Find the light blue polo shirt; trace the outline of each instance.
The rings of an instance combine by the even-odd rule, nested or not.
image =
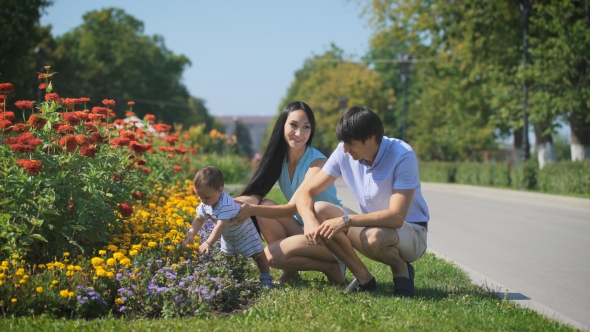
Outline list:
[[[296,167],[294,174],[293,179],[290,178],[287,164],[285,158],[282,165],[281,175],[278,180],[279,185],[287,201],[290,201],[293,195],[303,181],[306,173],[313,161],[317,159],[325,159],[326,157],[316,149],[308,146],[307,149]],[[342,207],[342,205],[336,194],[336,189],[333,183],[324,191],[313,198],[314,202],[319,201],[325,201]],[[299,224],[303,226],[303,222],[298,212],[294,217]]]
[[[326,163],[323,168],[326,173],[334,177],[342,176],[344,180],[358,201],[360,209],[362,214],[389,209],[389,202],[393,189],[401,190],[408,189],[414,189],[414,195],[405,222],[429,222],[429,213],[427,205],[422,195],[418,172],[418,163],[413,149],[406,143],[401,140],[384,136],[373,164],[369,166],[362,160],[356,161],[348,153],[344,153],[342,141],[338,146]]]

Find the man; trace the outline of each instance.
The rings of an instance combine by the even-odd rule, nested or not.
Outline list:
[[[380,118],[368,108],[355,106],[349,109],[340,119],[337,126],[337,137],[340,143],[321,170],[307,183],[302,186],[296,198],[296,206],[303,220],[310,220],[315,227],[304,230],[309,245],[325,244],[330,251],[349,268],[355,277],[346,287],[345,291],[374,291],[377,287],[375,279],[355,253],[354,248],[367,257],[391,266],[394,284],[394,297],[412,297],[414,293],[414,269],[410,263],[418,259],[425,251],[429,216],[427,205],[422,196],[418,173],[418,166],[415,154],[408,144],[400,140],[383,136],[384,130]],[[332,184],[341,175],[359,203],[361,214],[324,202],[313,203],[312,197]]]

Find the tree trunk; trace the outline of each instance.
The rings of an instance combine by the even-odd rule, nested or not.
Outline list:
[[[514,140],[514,166],[519,166],[522,162],[522,128],[514,128],[513,132]]]
[[[543,134],[546,129],[548,129],[548,126],[541,124],[535,124],[534,127],[539,166],[541,170],[546,164],[555,162],[557,161],[557,157],[551,134],[545,135]]]
[[[579,116],[575,116],[570,119],[571,131],[571,151],[572,161],[578,161],[586,159],[590,159],[590,122],[583,119],[581,115]]]

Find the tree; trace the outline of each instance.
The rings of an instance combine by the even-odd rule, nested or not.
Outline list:
[[[148,36],[143,34],[144,26],[142,22],[120,9],[110,8],[97,11],[92,11],[84,14],[84,24],[57,38],[57,46],[53,53],[52,68],[58,72],[59,78],[56,90],[62,97],[74,97],[85,96],[91,98],[92,102],[98,103],[105,98],[117,100],[117,114],[123,115],[125,101],[134,100],[137,106],[133,109],[141,117],[148,113],[156,115],[159,120],[168,123],[182,123],[188,125],[206,122],[210,128],[213,122],[204,105],[202,100],[190,96],[186,88],[182,83],[182,74],[185,68],[190,65],[190,60],[183,55],[177,55],[167,49],[161,36]]]
[[[15,88],[15,94],[10,96],[12,100],[30,100],[36,98],[37,86],[37,73],[42,65],[41,59],[35,55],[35,48],[42,45],[46,50],[51,44],[52,40],[49,32],[49,28],[40,26],[39,19],[44,9],[53,3],[48,0],[0,0],[0,14],[2,18],[0,22],[0,82],[11,82]],[[7,103],[11,108],[14,103]]]
[[[339,104],[339,98],[346,97],[348,106],[367,106],[379,114],[383,114],[389,111],[387,106],[395,102],[394,89],[385,89],[379,73],[368,68],[366,64],[349,62],[344,60],[341,50],[332,44],[332,48],[319,56],[314,56],[306,60],[303,67],[295,73],[295,78],[281,104],[281,108],[290,102],[298,100],[307,103],[314,112],[316,123],[316,130],[313,140],[313,146],[328,156],[338,144],[335,133],[336,125],[341,115],[341,108]]]
[[[238,153],[246,156],[251,159],[254,155],[254,151],[252,145],[252,141],[248,127],[240,120],[238,118],[235,122],[235,128],[234,135],[236,136]]]

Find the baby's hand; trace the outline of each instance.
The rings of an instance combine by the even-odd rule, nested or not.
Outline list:
[[[198,249],[199,253],[201,254],[205,253],[209,253],[210,248],[208,242],[205,242],[199,246]]]

